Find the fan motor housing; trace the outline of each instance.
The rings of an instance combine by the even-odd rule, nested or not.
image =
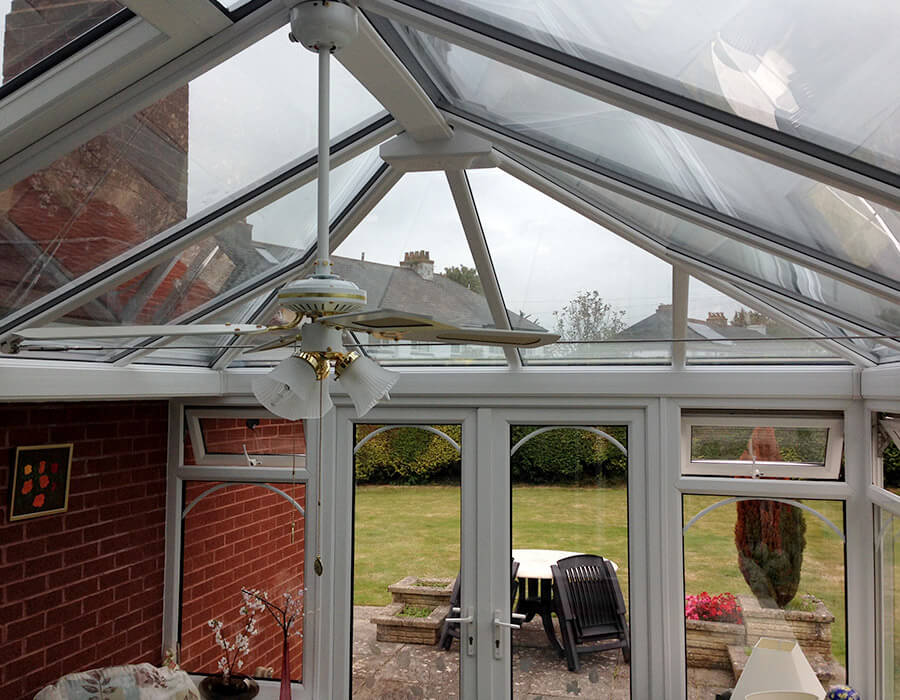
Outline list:
[[[304,314],[312,317],[354,312],[362,309],[366,306],[367,298],[366,292],[350,281],[332,277],[313,277],[294,281],[284,286],[278,296],[279,304],[299,314]]]
[[[338,0],[308,0],[291,8],[291,39],[300,43],[309,50],[317,52],[321,49],[336,51],[353,41],[358,32],[357,14],[355,9]]]

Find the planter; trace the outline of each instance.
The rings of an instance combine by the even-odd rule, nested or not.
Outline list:
[[[830,657],[832,637],[831,626],[835,619],[822,601],[814,598],[815,608],[811,611],[762,608],[754,596],[739,596],[747,633],[747,645],[752,647],[762,637],[771,637],[796,640],[806,655],[817,654]]]
[[[452,579],[409,576],[387,587],[391,593],[393,603],[404,603],[417,606],[449,606],[454,580]]]
[[[744,625],[724,622],[685,619],[686,658],[688,666],[707,668],[732,669],[727,647],[738,645],[743,646],[746,642],[746,633]]]
[[[443,621],[449,613],[449,605],[435,606],[427,617],[408,617],[398,615],[408,603],[399,602],[388,605],[378,615],[371,617],[371,622],[377,625],[376,640],[383,642],[390,642],[434,645],[438,642]]]
[[[204,700],[250,700],[258,694],[259,686],[252,678],[241,676],[232,676],[229,683],[225,684],[221,675],[206,676],[198,685],[198,689]]]

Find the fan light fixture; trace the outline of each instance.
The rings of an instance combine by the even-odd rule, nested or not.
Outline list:
[[[366,293],[351,282],[334,276],[329,255],[329,55],[353,40],[358,31],[356,10],[341,2],[311,0],[291,8],[291,39],[319,55],[318,98],[317,256],[314,276],[285,285],[278,299],[296,313],[313,319],[360,310],[366,305]],[[364,415],[381,399],[386,396],[399,377],[368,358],[343,348],[341,330],[314,323],[308,325],[303,332],[300,350],[276,366],[271,373],[255,379],[252,384],[254,394],[263,406],[278,416],[292,420],[304,418],[320,418],[334,406],[325,383],[330,376],[333,362],[336,377],[348,391],[359,416]]]

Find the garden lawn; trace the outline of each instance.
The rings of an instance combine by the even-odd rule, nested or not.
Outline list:
[[[384,606],[392,599],[386,587],[409,575],[455,578],[459,567],[460,488],[455,486],[359,486],[356,490],[354,604]],[[555,549],[601,554],[619,565],[617,574],[627,603],[628,594],[627,511],[625,488],[565,486],[514,486],[512,490],[513,548]],[[734,543],[735,505],[728,505],[707,514],[690,529],[685,539],[685,587],[687,593],[751,593],[739,571]],[[799,594],[810,593],[822,599],[834,614],[833,653],[841,663],[845,663],[845,635],[843,543],[814,516],[806,512],[807,537]],[[807,501],[841,528],[843,521],[840,502]],[[685,522],[704,507],[721,499],[705,496],[685,496]]]

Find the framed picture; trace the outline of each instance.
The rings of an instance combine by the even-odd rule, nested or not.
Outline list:
[[[12,472],[9,520],[12,521],[63,512],[67,510],[73,443],[35,446],[26,446],[16,448]]]

